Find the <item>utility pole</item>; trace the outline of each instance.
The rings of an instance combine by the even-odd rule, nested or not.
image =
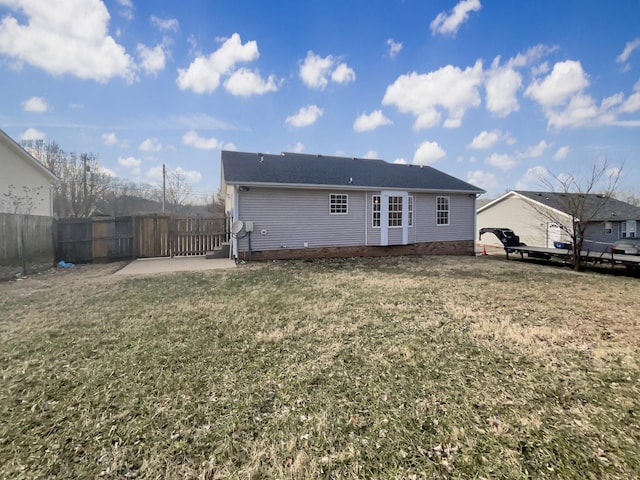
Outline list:
[[[83,165],[83,192],[84,194],[82,204],[87,209],[86,214],[88,215],[91,206],[87,207],[88,196],[87,183],[87,155],[82,153],[81,157]]]
[[[162,213],[165,213],[166,192],[166,168],[164,163],[163,162],[162,171],[163,178],[162,199]]]
[[[86,202],[87,194],[87,159],[85,154],[82,154],[83,170],[83,176],[84,198]]]

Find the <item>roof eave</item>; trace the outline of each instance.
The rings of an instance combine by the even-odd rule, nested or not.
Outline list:
[[[428,193],[444,193],[481,194],[486,192],[481,189],[471,189],[467,190],[455,189],[446,189],[418,188],[398,186],[376,186],[374,185],[366,186],[347,184],[348,185],[322,184],[283,183],[235,181],[228,180],[223,181],[228,185],[234,185],[252,187],[279,188],[292,188],[305,189],[324,190],[328,189],[341,190],[374,191],[383,190],[397,190]]]

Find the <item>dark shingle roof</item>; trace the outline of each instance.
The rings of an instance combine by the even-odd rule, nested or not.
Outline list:
[[[483,190],[431,167],[424,167],[393,164],[380,160],[291,153],[273,154],[250,153],[231,151],[221,151],[223,179],[227,184],[307,186],[326,186],[359,189],[367,188],[444,191],[458,191],[472,193],[483,193]]]
[[[592,221],[601,221],[640,220],[640,207],[635,206],[613,198],[606,198],[601,195],[595,194],[586,194],[585,203],[585,211]],[[570,199],[566,198],[570,196],[584,196],[584,194],[574,193],[548,192],[526,191],[515,191],[516,193],[547,206],[566,213],[567,206],[572,204]]]

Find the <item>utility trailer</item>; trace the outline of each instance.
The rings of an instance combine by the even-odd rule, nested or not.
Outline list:
[[[504,247],[508,261],[510,253],[519,253],[522,260],[525,253],[530,258],[549,260],[554,259],[566,263],[572,262],[575,255],[579,254],[585,264],[610,264],[612,267],[617,265],[626,267],[636,271],[640,269],[640,255],[627,255],[618,253],[613,250],[610,252],[593,252],[588,250],[579,252],[575,252],[572,245],[563,243],[560,247],[557,243],[555,248],[528,246],[520,240],[519,236],[512,230],[508,228],[500,228],[492,227],[479,229],[479,237],[481,240],[483,234],[488,233],[492,233],[500,240]]]

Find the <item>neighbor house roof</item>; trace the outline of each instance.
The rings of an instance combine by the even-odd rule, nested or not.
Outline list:
[[[425,166],[394,164],[379,160],[293,153],[270,154],[229,151],[222,151],[222,178],[225,183],[233,185],[250,185],[319,188],[324,187],[361,190],[370,189],[397,189],[418,191],[461,192],[477,194],[484,193],[483,190],[431,167]]]
[[[35,158],[0,128],[0,141],[12,150],[28,164],[47,179],[50,183],[55,183],[60,182],[58,178],[40,162]]]
[[[640,207],[635,206],[625,202],[598,194],[567,193],[559,192],[529,191],[511,191],[477,210],[480,212],[488,208],[509,196],[516,195],[523,197],[529,200],[564,213],[568,214],[567,209],[568,205],[572,205],[580,197],[584,197],[584,210],[587,216],[593,221],[607,221],[640,220]]]

